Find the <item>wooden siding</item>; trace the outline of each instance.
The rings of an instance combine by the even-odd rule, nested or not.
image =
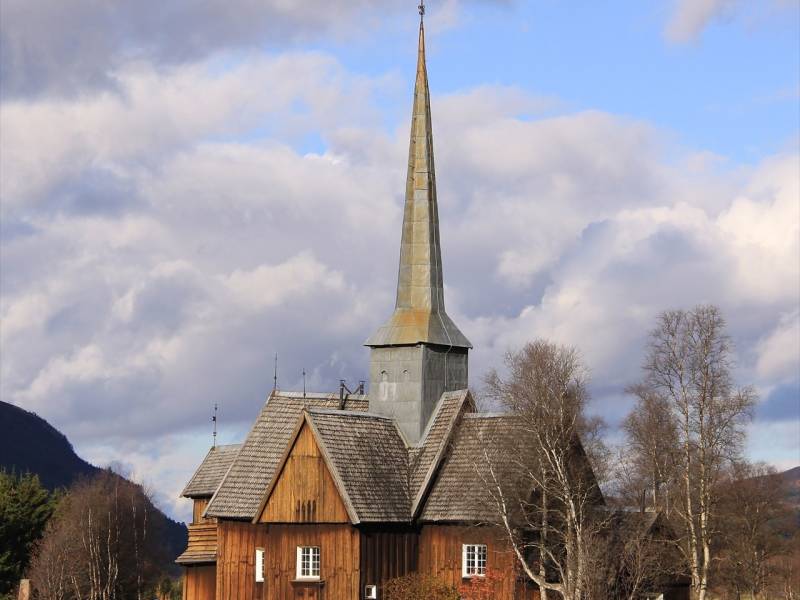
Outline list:
[[[266,539],[266,527],[253,525],[247,522],[229,521],[220,520],[218,524],[218,544],[217,561],[216,600],[258,600],[264,598],[263,584],[255,584],[255,548],[264,547]]]
[[[346,509],[309,426],[304,424],[291,450],[259,519],[263,523],[350,523]]]
[[[487,568],[500,576],[494,591],[496,600],[538,599],[539,595],[532,585],[526,586],[522,581],[518,582],[518,571],[513,553],[508,548],[496,530],[489,527],[433,524],[425,524],[422,529],[419,544],[419,572],[436,576],[452,586],[458,586],[468,581],[462,578],[462,544],[487,544]]]
[[[401,576],[417,570],[419,531],[409,528],[388,526],[379,528],[363,528],[360,533],[360,562],[361,578],[360,589],[363,590],[365,585],[377,585],[379,592],[378,597],[382,598],[383,586],[389,579]]]
[[[183,600],[215,600],[216,574],[216,566],[210,563],[209,565],[187,566],[184,571],[183,588]]]
[[[212,519],[207,519],[202,516],[204,511],[208,505],[210,498],[195,498],[193,504],[193,523],[201,523],[210,522]]]
[[[217,566],[217,600],[335,600],[360,598],[359,531],[348,524],[316,524],[312,525],[290,524],[254,524],[232,521],[220,521]],[[296,546],[319,546],[321,550],[321,584],[294,583],[296,573]],[[265,583],[255,583],[255,548],[265,548]]]

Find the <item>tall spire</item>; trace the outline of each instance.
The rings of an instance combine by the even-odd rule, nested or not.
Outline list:
[[[424,3],[419,5],[420,19],[417,68],[413,105],[403,223],[395,313],[365,344],[369,346],[409,345],[427,343],[445,346],[470,348],[471,344],[446,314],[444,304],[443,282],[435,176],[430,98],[426,66],[423,16],[425,11]]]

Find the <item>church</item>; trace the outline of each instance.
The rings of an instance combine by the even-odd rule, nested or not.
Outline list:
[[[480,449],[478,432],[511,432],[510,416],[478,412],[467,385],[470,343],[445,311],[431,116],[423,24],[421,20],[395,311],[387,321],[365,341],[371,352],[368,393],[351,393],[343,386],[337,393],[320,393],[272,391],[242,445],[213,446],[181,494],[195,503],[187,550],[176,561],[184,567],[184,600],[379,599],[387,580],[410,573],[430,574],[454,587],[492,571],[495,599],[538,599],[537,587],[525,577],[498,532],[485,524],[493,519],[476,471]]]

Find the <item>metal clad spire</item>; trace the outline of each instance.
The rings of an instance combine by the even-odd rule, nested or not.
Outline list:
[[[429,86],[426,66],[424,24],[425,7],[423,2],[419,5],[420,19],[417,66],[413,104],[398,281],[395,312],[389,321],[365,343],[370,346],[405,345],[423,342],[453,347],[471,347],[470,343],[445,313],[443,281],[436,188]]]

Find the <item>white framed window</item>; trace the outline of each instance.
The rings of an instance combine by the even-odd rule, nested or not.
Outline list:
[[[297,546],[296,579],[320,579],[320,548],[312,546]]]
[[[484,544],[464,544],[462,547],[462,576],[466,578],[469,577],[482,577],[486,575],[487,555],[487,546]]]
[[[264,582],[265,578],[265,550],[262,548],[257,548],[255,552],[255,582]]]

